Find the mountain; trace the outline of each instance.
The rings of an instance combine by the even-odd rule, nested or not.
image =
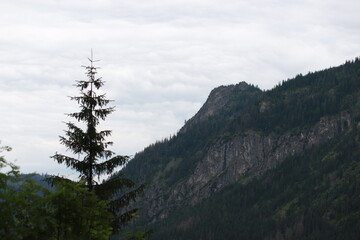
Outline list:
[[[17,179],[18,181],[13,182],[9,180],[8,180],[7,184],[10,186],[15,186],[13,187],[19,188],[26,180],[30,180],[36,184],[37,185],[49,190],[51,190],[53,189],[51,185],[45,180],[50,177],[52,176],[45,174],[32,173],[28,173],[26,174],[19,174],[19,176]]]
[[[356,239],[360,234],[360,160],[360,58],[342,65],[284,81],[272,89],[265,91],[244,82],[235,85],[218,87],[212,91],[202,108],[171,138],[151,145],[136,155],[120,173],[139,182],[146,182],[148,186],[143,196],[139,198],[136,204],[142,208],[137,224],[150,226],[154,230],[153,239]]]

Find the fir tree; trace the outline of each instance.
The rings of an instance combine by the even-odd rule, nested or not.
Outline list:
[[[89,191],[94,192],[102,199],[109,200],[109,210],[114,214],[113,229],[115,232],[122,226],[128,223],[135,215],[137,209],[125,210],[125,207],[143,190],[144,184],[136,187],[134,182],[120,176],[113,177],[103,183],[99,183],[100,176],[104,174],[112,174],[116,167],[125,165],[130,157],[117,155],[108,149],[113,143],[105,139],[111,135],[111,130],[105,130],[99,131],[97,128],[100,122],[105,120],[106,117],[116,109],[107,106],[111,100],[106,99],[106,94],[99,94],[99,89],[104,85],[104,81],[96,76],[98,68],[94,66],[95,61],[91,53],[90,64],[89,66],[83,66],[86,70],[87,80],[76,81],[75,86],[80,89],[80,96],[69,97],[77,103],[81,110],[67,115],[82,123],[86,126],[85,130],[71,122],[66,123],[68,130],[65,131],[66,136],[60,136],[60,142],[78,158],[57,153],[52,157],[60,164],[65,164],[79,173],[79,177],[85,182],[85,186]],[[130,188],[130,191],[125,191],[124,187]]]

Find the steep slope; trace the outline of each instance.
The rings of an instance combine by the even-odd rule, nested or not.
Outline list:
[[[360,102],[360,60],[356,59],[341,66],[297,77],[286,81],[269,91],[264,91],[243,82],[236,85],[214,89],[204,105],[194,117],[188,121],[175,137],[152,145],[136,156],[122,172],[132,179],[148,183],[148,187],[143,197],[139,199],[138,205],[142,207],[140,223],[154,223],[161,224],[161,219],[171,219],[174,212],[181,208],[196,206],[212,199],[206,200],[211,196],[217,196],[222,193],[224,188],[240,181],[244,181],[244,177],[251,179],[255,176],[262,176],[269,170],[281,164],[284,160],[313,150],[344,133],[358,123]]]
[[[154,228],[156,229],[151,239],[182,239],[186,240],[209,239],[219,240],[228,239],[298,239],[358,239],[360,232],[360,130],[360,126],[355,126],[336,138],[325,144],[296,156],[289,157],[276,168],[267,172],[258,178],[251,179],[244,177],[238,182],[227,187],[197,205],[183,208],[177,211],[164,221],[160,221]]]

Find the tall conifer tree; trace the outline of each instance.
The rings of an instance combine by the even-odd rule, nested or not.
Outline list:
[[[79,177],[85,181],[85,187],[90,191],[94,191],[101,199],[110,200],[109,205],[109,209],[114,215],[113,228],[115,232],[122,226],[128,223],[131,218],[135,216],[137,209],[125,210],[125,207],[143,190],[144,185],[137,186],[130,180],[119,176],[111,178],[103,183],[99,183],[100,176],[104,174],[112,174],[117,166],[124,166],[130,157],[117,155],[115,157],[113,152],[107,149],[113,143],[105,139],[111,135],[111,130],[105,130],[99,131],[97,128],[100,122],[104,120],[108,115],[114,111],[114,107],[107,106],[111,100],[106,99],[106,94],[98,94],[98,90],[104,85],[104,81],[96,76],[98,68],[94,66],[93,53],[89,59],[90,65],[84,67],[86,70],[87,80],[76,81],[75,86],[80,89],[80,96],[69,97],[70,99],[77,102],[80,108],[80,112],[71,113],[67,115],[74,118],[79,122],[84,123],[86,129],[82,129],[71,122],[66,123],[68,130],[64,131],[66,136],[60,136],[60,143],[62,144],[75,155],[80,156],[77,158],[57,153],[53,157],[59,164],[63,164],[79,172]],[[124,187],[130,188],[130,191],[125,191]]]

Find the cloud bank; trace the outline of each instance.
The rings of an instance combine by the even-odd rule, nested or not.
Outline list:
[[[108,97],[115,100],[116,110],[102,126],[113,130],[114,151],[120,154],[133,155],[151,143],[175,133],[201,106],[212,89],[220,85],[234,84],[243,81],[257,85],[263,89],[271,88],[281,81],[299,74],[338,65],[360,55],[360,19],[358,15],[360,2],[355,0],[330,1],[241,0],[175,0],[171,1],[159,0],[118,1],[112,0],[68,1],[40,0],[14,0],[1,2],[0,29],[0,138],[4,144],[12,146],[14,150],[6,156],[10,160],[16,160],[24,172],[41,172],[71,174],[66,169],[53,162],[49,156],[66,150],[58,143],[58,135],[62,135],[65,126],[62,121],[70,120],[63,114],[76,111],[76,104],[69,101],[68,96],[76,95],[77,91],[72,85],[74,81],[86,78],[80,65],[86,65],[92,47],[101,68],[98,74],[107,82],[104,89]]]

